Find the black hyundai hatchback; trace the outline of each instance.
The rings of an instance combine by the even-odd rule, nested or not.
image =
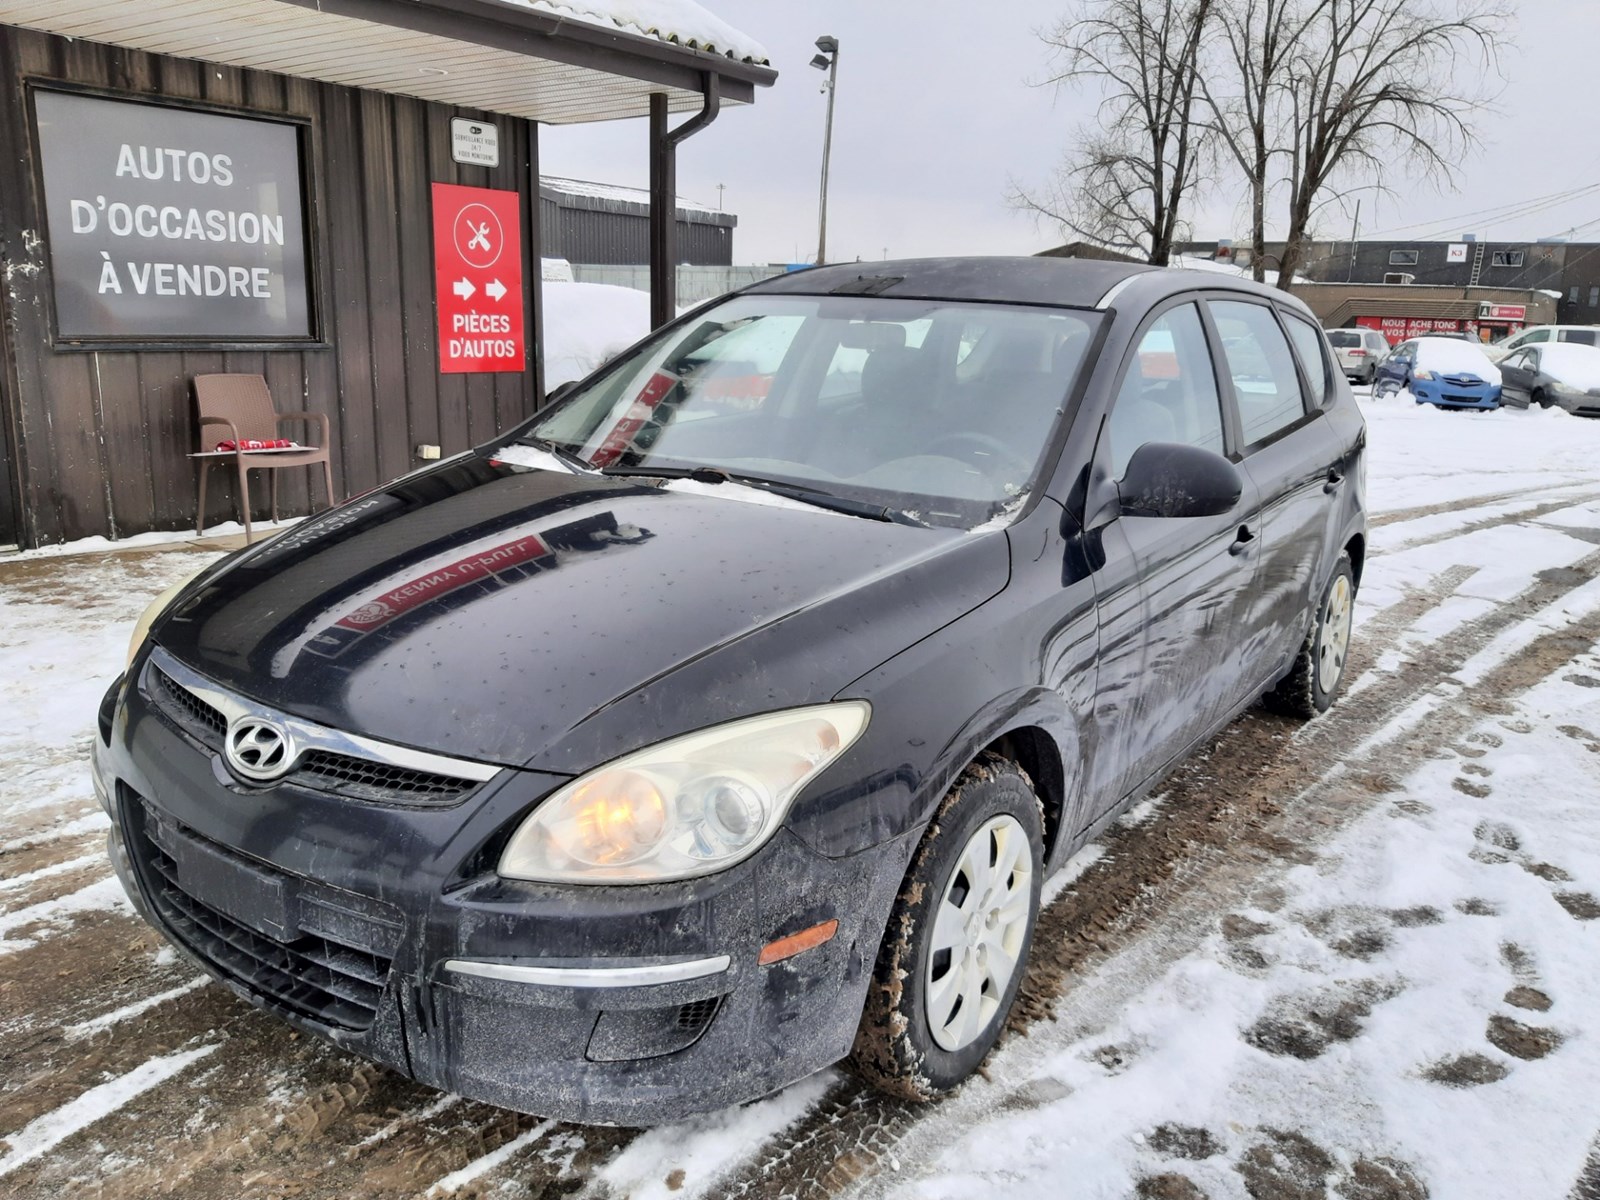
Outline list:
[[[1341,683],[1365,541],[1362,418],[1311,314],[1292,296],[1214,275],[1055,259],[952,259],[822,268],[764,282],[691,313],[626,352],[503,438],[382,487],[216,564],[146,615],[123,676],[103,702],[93,765],[121,878],[145,918],[235,992],[293,1023],[426,1083],[522,1111],[641,1125],[756,1097],[842,1058],[886,1090],[926,1099],[969,1076],[996,1043],[1024,972],[1044,878],[1201,742],[1258,699],[1306,718],[1327,707]]]

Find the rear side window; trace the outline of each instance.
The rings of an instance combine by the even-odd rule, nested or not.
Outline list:
[[[1321,332],[1309,323],[1293,314],[1286,314],[1286,324],[1298,355],[1309,387],[1313,406],[1320,407],[1326,403],[1329,393],[1329,373]]]
[[[1586,329],[1561,331],[1560,341],[1578,343],[1594,346],[1600,343],[1600,339],[1597,339],[1597,331]]]
[[[1291,349],[1271,310],[1267,306],[1237,301],[1217,300],[1209,304],[1220,335],[1239,410],[1244,443],[1247,448],[1264,442],[1302,418],[1306,411]]]
[[[1135,450],[1148,443],[1183,443],[1222,453],[1224,448],[1220,401],[1213,365],[1198,311],[1192,302],[1169,310],[1148,327],[1128,365],[1111,412],[1108,432],[1114,477],[1120,481]]]

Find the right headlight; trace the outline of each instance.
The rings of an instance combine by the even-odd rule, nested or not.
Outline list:
[[[182,591],[211,564],[206,563],[162,592],[149,604],[135,623],[130,638],[124,670],[128,670],[146,640],[153,624]]]
[[[871,708],[863,701],[851,701],[785,711],[736,721],[670,740],[616,760],[569,783],[540,804],[520,825],[501,856],[499,875],[529,881],[593,884],[650,883],[690,878],[722,870],[750,856],[774,835],[801,789],[858,738],[868,723]]]

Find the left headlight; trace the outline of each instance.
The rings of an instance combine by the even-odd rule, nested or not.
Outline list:
[[[572,781],[547,799],[521,823],[500,858],[500,876],[531,881],[591,884],[651,883],[695,877],[720,871],[753,854],[775,833],[800,790],[859,737],[870,719],[870,706],[863,701],[848,701],[744,719],[674,739],[624,757]]]

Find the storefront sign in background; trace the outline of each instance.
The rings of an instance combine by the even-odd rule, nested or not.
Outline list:
[[[295,124],[214,114],[183,108],[40,89],[34,92],[58,335],[67,340],[118,339],[291,340],[312,337],[302,196],[300,129]]]
[[[1463,327],[1460,320],[1433,318],[1361,316],[1356,318],[1356,324],[1362,327],[1378,330],[1392,343],[1432,333],[1459,332]]]
[[[514,191],[434,183],[432,189],[440,368],[442,373],[519,372],[525,369],[525,328],[519,194]]]

